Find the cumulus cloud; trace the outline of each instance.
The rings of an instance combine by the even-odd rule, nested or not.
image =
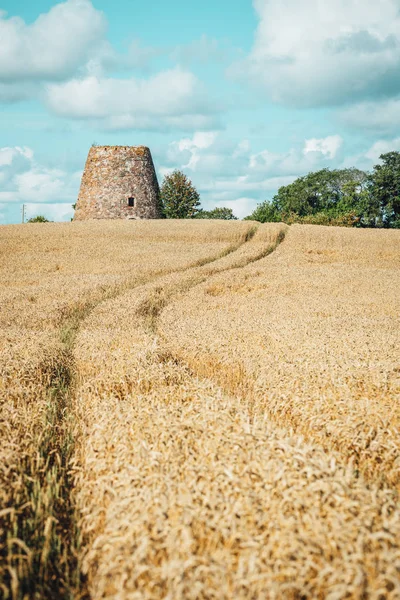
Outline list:
[[[162,158],[163,168],[168,171],[178,168],[186,169],[214,179],[222,178],[233,173],[240,171],[249,154],[250,148],[249,144],[244,155],[243,153],[243,141],[238,144],[223,137],[216,131],[204,131],[197,132],[190,138],[184,138],[170,143],[165,154]]]
[[[32,150],[27,147],[4,147],[0,149],[0,183],[3,185],[13,177],[26,171],[30,168],[32,162],[33,154]]]
[[[140,129],[163,128],[192,128],[196,125],[203,128],[215,123],[215,114],[218,108],[210,102],[197,78],[191,72],[178,68],[161,72],[147,79],[121,79],[91,76],[79,79],[75,79],[59,84],[52,84],[47,87],[46,102],[50,109],[59,116],[77,119],[91,119],[107,129],[126,129],[135,128]]]
[[[363,130],[367,129],[372,132],[378,132],[384,134],[392,134],[393,130],[400,127],[400,97],[393,98],[379,101],[374,101],[359,103],[341,110],[338,115],[339,120],[349,126]]]
[[[9,103],[35,98],[44,102],[50,112],[60,117],[90,121],[94,127],[111,131],[137,129],[148,130],[187,130],[220,128],[220,108],[213,103],[200,82],[189,70],[176,67],[145,78],[132,76],[132,71],[142,72],[147,70],[152,60],[163,53],[167,56],[172,50],[142,46],[138,40],[132,40],[123,53],[118,52],[105,38],[107,23],[103,13],[95,8],[90,0],[67,0],[53,6],[48,12],[41,15],[30,25],[18,17],[7,17],[6,13],[0,11],[0,102]],[[215,45],[205,38],[201,40],[201,51],[211,51]],[[116,71],[119,77],[109,76]]]
[[[89,59],[91,52],[103,39],[106,27],[106,22],[102,13],[94,8],[90,0],[68,0],[63,3],[57,4],[47,13],[41,15],[31,24],[27,24],[19,17],[8,18],[5,12],[0,13],[0,79],[4,82],[14,82],[24,80],[59,80],[73,74],[80,65]]]
[[[202,159],[202,151],[210,148],[214,143],[217,136],[216,132],[210,131],[206,132],[196,132],[193,136],[193,138],[185,138],[171,143],[168,148],[167,153],[167,159],[170,165],[176,160],[179,162],[185,162],[187,159],[187,164],[182,164],[180,168],[195,170],[197,163]]]
[[[292,148],[285,152],[279,153],[268,150],[264,150],[250,155],[249,168],[251,172],[263,174],[267,172],[277,175],[302,175],[314,170],[332,166],[333,159],[337,158],[339,150],[344,142],[338,134],[324,138],[316,138],[306,139],[302,148]]]
[[[383,95],[391,95],[400,91],[400,15],[398,0],[362,0],[333,0],[328,3],[324,0],[287,0],[280,2],[269,0],[253,0],[259,21],[253,48],[247,60],[232,68],[231,72],[248,79],[265,90],[274,101],[297,106],[331,105]]]
[[[344,140],[339,135],[335,135],[320,139],[314,138],[306,140],[303,152],[304,154],[308,154],[312,152],[318,152],[331,159],[335,158],[336,155]]]
[[[236,143],[225,139],[216,131],[196,132],[191,138],[184,138],[170,143],[161,162],[160,174],[164,175],[176,168],[182,169],[191,177],[201,194],[203,206],[208,209],[218,206],[226,206],[233,209],[234,213],[241,217],[250,213],[257,203],[273,196],[280,187],[291,183],[299,176],[320,168],[337,166],[338,152],[343,139],[336,135],[318,139],[305,140],[303,145],[281,153],[273,152],[267,149],[257,152],[252,151],[250,143],[246,138]]]
[[[196,132],[191,138],[184,138],[170,143],[163,159],[166,167],[171,168],[175,167],[185,168],[198,173],[216,175],[221,177],[235,175],[246,178],[251,174],[251,179],[255,181],[267,175],[274,177],[298,175],[306,173],[311,170],[331,166],[332,160],[336,158],[343,142],[342,138],[337,135],[321,138],[306,139],[301,147],[292,148],[285,152],[273,152],[267,149],[257,152],[252,151],[249,140],[245,139],[238,142],[232,142],[223,137],[216,131]]]
[[[365,154],[366,158],[370,160],[372,163],[376,164],[379,160],[380,155],[393,151],[400,151],[400,137],[394,139],[388,140],[380,140],[374,143],[371,147]]]
[[[168,51],[164,49],[143,46],[138,39],[130,41],[123,52],[119,52],[106,40],[107,21],[103,13],[95,8],[90,0],[67,0],[54,5],[47,13],[42,14],[30,25],[19,17],[8,17],[6,12],[0,10],[0,101],[11,102],[38,95],[42,83],[64,81],[78,75],[102,75],[114,70],[124,71],[133,69],[146,70],[154,58]]]
[[[81,173],[71,174],[59,169],[46,168],[35,161],[33,151],[27,147],[5,147],[0,149],[0,203],[55,203],[65,201],[73,201],[77,198]]]

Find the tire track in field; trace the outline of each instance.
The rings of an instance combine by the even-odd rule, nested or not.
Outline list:
[[[143,439],[147,444],[145,448],[146,460],[155,460],[158,453],[163,461],[167,453],[166,465],[168,461],[167,448],[172,461],[181,438],[183,447],[186,442],[185,432],[181,427],[181,414],[179,405],[176,410],[176,422],[172,422],[170,416],[174,417],[174,385],[176,392],[176,397],[179,398],[181,391],[186,389],[187,397],[185,406],[190,408],[194,415],[194,424],[197,425],[197,416],[202,410],[202,399],[196,404],[190,385],[186,387],[184,373],[181,380],[182,371],[186,372],[189,377],[209,385],[210,394],[212,398],[214,383],[212,377],[202,376],[198,377],[188,368],[186,362],[168,351],[167,340],[163,339],[158,332],[159,318],[162,310],[180,294],[184,294],[187,290],[195,288],[199,283],[207,281],[210,275],[241,267],[236,256],[234,264],[222,269],[222,264],[212,266],[212,269],[195,270],[184,277],[180,276],[172,281],[159,281],[149,287],[143,286],[135,299],[134,293],[126,297],[117,317],[123,321],[124,312],[136,302],[136,310],[131,313],[138,316],[136,323],[132,322],[125,332],[121,327],[121,338],[125,338],[116,349],[115,355],[123,368],[114,371],[109,379],[103,383],[101,373],[101,361],[96,365],[93,381],[88,377],[89,384],[95,389],[94,398],[97,405],[97,398],[101,398],[103,402],[99,415],[91,413],[89,420],[95,424],[94,431],[99,427],[101,432],[100,438],[107,440],[104,446],[94,434],[95,443],[90,436],[86,448],[94,446],[96,455],[90,457],[92,461],[100,460],[98,452],[103,459],[108,455],[108,440],[114,454],[107,465],[108,472],[111,476],[106,485],[109,489],[113,484],[112,473],[118,476],[119,470],[133,463],[128,460],[123,460],[126,456],[121,449],[127,446],[126,440],[128,436],[141,439],[142,426],[145,432]],[[326,455],[321,446],[317,446],[307,447],[309,454],[302,459],[300,464],[293,462],[295,472],[304,492],[304,483],[312,481],[309,470],[312,460],[316,462],[317,486],[306,492],[304,505],[299,506],[299,513],[295,520],[284,519],[288,527],[286,531],[280,530],[277,540],[283,544],[293,542],[298,534],[295,526],[311,520],[311,533],[307,531],[307,537],[300,537],[298,547],[291,552],[289,562],[286,554],[284,560],[276,561],[278,565],[277,576],[281,584],[286,576],[282,565],[289,564],[294,567],[298,558],[297,579],[290,575],[280,590],[281,594],[288,590],[287,584],[293,592],[293,597],[303,597],[305,586],[310,586],[308,594],[313,597],[324,597],[331,589],[331,582],[341,585],[342,594],[344,589],[349,597],[352,589],[357,589],[352,597],[364,597],[369,585],[373,591],[378,587],[384,590],[385,597],[396,598],[395,593],[391,594],[394,588],[396,574],[394,565],[386,580],[387,565],[392,565],[397,546],[392,542],[394,534],[387,545],[394,544],[390,548],[390,557],[384,567],[375,564],[378,557],[383,555],[384,541],[381,549],[375,550],[376,546],[371,545],[370,540],[380,538],[387,534],[380,523],[376,527],[367,522],[361,535],[359,524],[365,525],[362,521],[362,509],[374,505],[374,494],[390,497],[392,502],[393,493],[369,491],[368,487],[363,488],[363,482],[355,479],[351,468],[346,470],[337,455]],[[133,531],[128,528],[126,533],[119,520],[119,498],[117,492],[109,499],[113,503],[109,513],[109,518],[105,529],[104,521],[100,521],[100,526],[97,530],[94,523],[89,523],[89,532],[86,553],[86,568],[90,578],[91,588],[94,597],[117,597],[126,598],[135,592],[141,594],[141,588],[147,589],[146,577],[150,578],[151,583],[159,584],[157,568],[151,571],[153,551],[157,546],[159,538],[168,527],[168,513],[161,514],[162,524],[157,523],[158,530],[155,540],[151,540],[149,553],[144,558],[136,548],[140,545],[144,555],[143,545],[136,542],[148,533],[139,527]],[[134,327],[147,330],[147,334],[142,337],[149,340],[151,358],[144,360],[155,361],[149,366],[156,365],[153,372],[149,367],[149,375],[136,373],[134,361],[130,362],[132,340],[129,333],[134,333]],[[204,413],[204,422],[199,426],[197,443],[206,445],[215,432],[215,426],[221,417],[217,397],[212,414],[206,409]],[[226,421],[223,421],[220,440],[230,445],[226,465],[228,472],[228,477],[232,476],[231,469],[231,457],[239,454],[238,448],[243,442],[242,436],[236,437],[230,432],[226,433]],[[318,533],[318,526],[313,533],[315,522],[313,511],[315,507],[313,496],[317,499],[322,488],[326,492],[334,482],[330,495],[337,484],[336,490],[331,497],[333,505],[329,499],[329,495],[325,496],[321,506],[321,511],[318,515],[319,523],[324,526],[319,543],[315,544],[312,535]],[[128,505],[133,519],[137,519],[137,496],[141,497],[137,485],[138,476],[136,476],[136,487],[131,488],[132,482],[128,468],[127,487],[123,488],[120,480],[119,493],[125,493],[125,501],[128,497],[132,503]],[[330,511],[335,523],[336,516],[344,514],[342,500],[350,501],[348,512],[351,527],[346,524],[333,530],[326,518],[326,509]],[[373,568],[364,567],[365,553],[361,565],[358,564],[357,554],[354,550],[350,560],[348,550],[355,540],[361,540],[365,547]],[[231,409],[233,421],[241,407],[246,414],[247,405],[241,403],[242,397],[235,389],[229,398],[221,396],[222,400]],[[90,334],[95,337],[96,333],[103,325],[102,318],[107,315],[107,311],[112,312],[112,304],[96,314],[96,318],[88,327],[89,335],[87,340],[91,341]],[[163,410],[162,392],[160,398],[162,402],[157,403],[159,391],[156,384],[152,387],[153,374],[165,377],[164,387],[167,394],[171,385],[172,389]],[[108,429],[104,422],[113,420],[115,413],[124,426],[130,422],[135,424],[136,436],[128,424],[126,429],[122,428],[113,440],[114,424]],[[309,562],[307,557],[299,558],[304,550],[316,558],[310,573],[300,573],[303,564],[306,569]],[[264,597],[269,586],[262,584],[263,577],[269,574],[267,567],[259,579],[262,592],[251,597]],[[286,506],[296,504],[299,500],[292,482],[287,489],[289,494],[294,494]],[[182,453],[182,464],[184,465],[193,460],[196,465],[197,458],[195,446],[190,457]],[[337,551],[336,563],[333,565],[327,540],[331,540]],[[271,482],[271,490],[279,489],[282,473],[280,472],[275,480]],[[157,498],[163,484],[162,474],[158,482],[148,485],[159,486],[153,494]],[[303,445],[300,439],[293,459],[297,460],[302,453]],[[269,469],[259,475],[260,486],[268,477]],[[96,504],[90,505],[90,485],[89,494],[86,488],[86,510],[90,506],[94,509]],[[315,582],[323,571],[325,577],[329,572],[329,581]],[[319,565],[320,557],[326,553],[326,570]],[[206,552],[202,558],[202,566],[209,565],[209,556]],[[265,509],[265,499],[263,493],[259,493],[263,500],[260,504],[260,515]],[[146,415],[148,411],[153,415],[147,420],[141,421],[141,410]],[[125,583],[131,583],[133,589],[135,584],[142,587],[126,591]],[[260,423],[256,421],[251,425],[249,420],[249,430],[256,430]],[[82,365],[90,358],[90,353],[82,355]],[[177,570],[177,580],[181,581],[185,578],[179,571],[179,564]],[[209,531],[204,537],[207,541],[214,535],[214,531]],[[135,407],[132,414],[128,411],[133,398]],[[160,345],[150,343],[157,338],[157,333],[160,337]],[[95,544],[90,536],[90,532],[96,530]],[[168,373],[168,367],[177,374],[175,379]],[[263,438],[263,447],[270,442],[268,436]],[[171,479],[171,487],[174,483],[178,474],[174,473]],[[155,443],[160,438],[166,440],[165,445]],[[315,456],[321,458],[321,464],[326,465],[321,469]],[[260,444],[254,451],[254,456],[259,456]],[[126,414],[123,413],[124,408],[120,408],[126,398]],[[243,481],[242,477],[236,481],[239,489]],[[218,511],[214,510],[208,517],[218,516]],[[103,415],[110,409],[109,416],[102,421]],[[135,553],[133,561],[128,565],[131,553]],[[105,475],[100,466],[99,471],[100,479]],[[153,515],[150,510],[149,522],[153,524]],[[136,402],[135,393],[140,397],[139,407]],[[167,443],[169,439],[178,440],[177,446],[172,442]],[[354,565],[358,566],[357,575],[352,570]],[[139,455],[142,450],[140,446],[134,451]],[[121,531],[127,536],[126,547]],[[378,513],[385,512],[379,503]],[[105,361],[111,351],[103,353]],[[274,425],[269,438],[274,438]],[[82,489],[86,484],[85,479],[81,479]],[[98,374],[98,387],[96,390],[96,371]],[[304,476],[299,476],[299,472],[305,468]],[[221,458],[218,452],[218,465],[221,466]],[[206,464],[205,475],[211,470]],[[254,481],[248,487],[254,491]],[[257,262],[254,257],[246,263]],[[232,484],[228,482],[227,489],[232,489]],[[147,507],[144,503],[142,512],[146,512]],[[266,434],[261,424],[262,436]],[[120,447],[117,451],[114,447],[114,443]],[[223,597],[235,597],[232,593]],[[337,544],[343,533],[344,539]],[[240,513],[234,517],[242,519]],[[110,338],[109,334],[101,342]],[[131,454],[133,462],[136,454]],[[213,529],[218,532],[218,524]],[[262,543],[258,549],[262,553]],[[138,336],[139,342],[143,344],[140,336]],[[84,389],[80,398],[84,398]],[[154,436],[149,442],[149,435]],[[175,546],[178,538],[174,537]],[[127,520],[126,513],[122,519]],[[272,457],[276,453],[273,448]],[[335,465],[335,457],[339,459]],[[229,523],[225,528],[229,531]],[[101,505],[98,498],[94,499]],[[360,587],[364,588],[357,594]],[[124,510],[128,511],[126,503]],[[165,351],[163,344],[166,340]],[[278,452],[283,450],[281,445]],[[86,382],[84,376],[81,381]],[[289,464],[292,459],[290,453]],[[285,431],[283,439],[287,436]],[[219,575],[218,582],[222,580]],[[248,420],[245,415],[246,425]],[[334,474],[333,480],[330,473]],[[123,554],[124,549],[128,554]],[[108,402],[112,406],[111,411]],[[197,526],[197,532],[201,529]],[[173,432],[172,437],[170,427]],[[187,481],[189,477],[185,475]]]
[[[224,273],[232,270],[241,269],[262,259],[273,253],[281,243],[283,243],[290,227],[286,226],[279,231],[274,242],[266,242],[264,247],[259,251],[254,253],[246,253],[235,261],[231,262],[233,252],[219,260],[213,261],[211,265],[207,265],[197,268],[188,269],[186,273],[187,277],[180,277],[178,272],[176,272],[178,276],[175,281],[164,281],[164,285],[157,285],[151,288],[148,295],[142,302],[137,310],[138,316],[146,318],[149,329],[154,333],[158,333],[158,319],[163,309],[176,298],[177,294],[183,294],[188,292],[195,287],[206,281],[214,275]],[[228,258],[228,262],[224,264],[224,258]],[[255,231],[250,239],[254,238]]]
[[[70,464],[74,448],[73,430],[72,399],[75,392],[75,368],[74,353],[75,341],[82,323],[98,306],[107,301],[114,299],[130,290],[154,283],[166,276],[164,271],[147,276],[129,278],[122,283],[101,289],[99,293],[61,312],[58,326],[60,346],[57,356],[48,356],[39,367],[48,398],[44,429],[40,436],[35,460],[26,461],[23,467],[25,483],[24,498],[20,499],[19,508],[0,511],[1,529],[8,533],[5,542],[6,554],[0,557],[0,561],[4,562],[7,575],[0,588],[13,600],[24,600],[28,597],[85,600],[89,598],[86,581],[82,575],[79,560],[80,537],[72,496],[73,485],[70,473]],[[216,255],[167,272],[184,278],[194,270],[211,269],[213,264],[228,257],[253,239],[258,229],[257,225],[249,228],[241,240],[228,246]]]
[[[368,482],[400,493],[399,449],[397,441],[399,436],[398,427],[388,425],[377,417],[376,424],[372,421],[365,429],[361,412],[357,422],[352,421],[337,432],[333,431],[332,420],[326,419],[323,410],[318,407],[313,412],[307,411],[301,403],[293,404],[290,400],[281,402],[277,395],[272,394],[267,403],[262,403],[262,409],[277,426],[292,430],[298,435],[302,435],[306,441],[322,448],[328,453],[332,452],[337,453],[342,463],[350,466],[357,477],[361,477]],[[241,361],[241,355],[236,355],[235,361],[225,362],[218,357],[218,347],[212,355],[207,353],[207,346],[201,350],[193,350],[192,354],[186,352],[184,346],[180,352],[179,340],[173,350],[170,346],[167,352],[170,358],[186,366],[194,377],[210,381],[229,395],[246,402],[251,420],[256,418],[257,407],[266,395],[260,384],[256,384],[257,371],[252,373],[251,368],[247,369],[245,361]],[[164,344],[168,348],[168,334],[161,332],[158,321],[154,329]],[[176,299],[172,298],[168,304]]]

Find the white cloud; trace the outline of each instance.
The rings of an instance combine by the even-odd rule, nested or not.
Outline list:
[[[220,107],[213,103],[200,82],[189,70],[177,67],[165,70],[146,78],[132,76],[132,70],[146,71],[152,60],[162,54],[167,55],[172,51],[167,48],[157,48],[142,46],[138,40],[132,40],[121,54],[105,38],[107,23],[103,13],[94,7],[91,0],[67,0],[53,6],[48,12],[39,16],[32,24],[28,24],[19,17],[9,17],[0,10],[0,102],[9,103],[35,98],[45,103],[50,112],[60,117],[90,121],[93,127],[110,131],[138,129],[143,130],[187,130],[221,128],[219,116]],[[204,52],[210,44],[206,38],[201,42]],[[110,72],[117,72],[118,76],[110,77]]]
[[[170,143],[162,160],[159,171],[162,176],[167,174],[176,168],[181,169],[188,173],[200,191],[203,207],[209,209],[219,206],[226,206],[233,209],[235,214],[242,216],[250,213],[257,203],[273,196],[280,187],[290,184],[299,176],[320,168],[336,166],[337,155],[343,140],[337,135],[319,139],[305,140],[303,146],[279,153],[266,149],[256,153],[252,151],[249,141],[245,139],[235,142],[227,140],[215,132],[197,132],[190,138],[184,138]]]
[[[274,153],[268,150],[264,150],[250,156],[249,165],[250,169],[255,170],[260,170],[264,171],[269,170],[280,161],[282,160],[282,154]]]
[[[395,129],[400,127],[400,97],[378,101],[363,102],[346,108],[340,111],[338,115],[339,119],[347,125],[364,130],[366,129],[373,131],[390,134]]]
[[[127,129],[134,128],[143,129],[180,127],[193,129],[196,125],[206,127],[215,123],[216,107],[212,105],[206,96],[199,81],[191,72],[177,68],[161,72],[147,79],[121,79],[92,76],[80,79],[75,79],[59,84],[52,84],[47,87],[47,105],[57,115],[70,118],[97,120],[98,124],[108,129]]]
[[[14,179],[19,197],[27,201],[35,201],[40,202],[53,201],[65,193],[63,188],[65,185],[64,173],[59,170],[44,170],[34,167],[29,171],[16,175]]]
[[[5,147],[0,149],[0,199],[2,194],[7,194],[7,189],[10,183],[14,178],[23,173],[30,170],[32,162],[32,151],[26,147]]]
[[[311,152],[318,152],[331,159],[335,158],[336,155],[344,140],[339,135],[335,135],[324,138],[316,139],[318,138],[307,139],[302,153],[307,154]]]
[[[286,152],[278,153],[267,149],[256,153],[252,152],[250,144],[247,139],[234,143],[223,138],[216,131],[195,133],[192,138],[184,138],[170,143],[163,159],[163,168],[169,170],[176,168],[187,169],[205,176],[213,176],[213,181],[234,175],[245,181],[250,174],[251,181],[257,182],[257,185],[267,177],[283,177],[304,174],[312,170],[331,166],[343,142],[340,136],[334,135],[319,139],[315,138],[305,140],[302,148],[292,148]]]
[[[400,90],[400,14],[398,0],[332,0],[328,3],[324,0],[287,0],[280,2],[269,0],[253,0],[259,21],[253,48],[248,60],[232,68],[232,72],[249,79],[255,84],[264,88],[274,101],[298,106],[329,105],[375,96],[392,94]]]
[[[184,138],[178,141],[171,143],[168,148],[168,160],[173,162],[176,157],[179,160],[184,160],[187,156],[187,164],[182,164],[181,168],[195,170],[197,164],[201,158],[202,154],[201,151],[210,148],[214,143],[218,133],[212,131],[210,132],[205,131],[203,132],[195,132],[192,138]]]
[[[187,142],[190,148],[191,147],[202,149],[206,149],[213,145],[216,139],[217,135],[215,132],[196,132],[194,135],[192,140],[187,140],[183,143],[182,147],[184,150],[187,146]]]
[[[390,140],[380,140],[374,143],[371,147],[364,155],[374,164],[378,162],[380,155],[393,151],[400,151],[400,137]]]
[[[348,154],[344,156],[338,165],[338,168],[352,168],[354,167],[366,171],[372,171],[373,166],[380,163],[380,155],[393,151],[400,151],[400,137],[389,139],[379,139],[370,146],[352,154]]]
[[[190,73],[176,69],[158,74],[147,80],[102,78],[91,76],[81,79],[74,79],[62,84],[49,85],[47,91],[47,103],[57,115],[75,118],[106,118],[111,116],[132,117],[138,114],[152,114],[156,115],[171,114],[175,115],[187,108],[186,103],[193,95],[196,85],[196,78]]]
[[[310,171],[332,166],[332,160],[336,158],[343,141],[341,137],[337,135],[333,135],[325,138],[317,138],[305,139],[303,149],[296,148],[292,148],[288,151],[283,153],[272,152],[267,149],[255,154],[251,154],[249,164],[249,169],[255,173],[273,173],[279,175],[301,175],[306,174]]]
[[[188,169],[202,175],[216,178],[225,176],[223,174],[235,172],[239,165],[246,161],[246,157],[233,156],[238,145],[225,140],[215,131],[202,131],[194,133],[192,138],[183,138],[169,144],[165,156],[162,157],[163,167],[167,169],[176,168]]]
[[[27,147],[4,147],[0,149],[0,167],[10,166],[15,163],[17,158],[24,158],[23,163],[25,164],[30,161],[33,157],[33,153],[31,149]]]
[[[102,13],[94,8],[90,0],[68,0],[52,7],[49,12],[41,15],[31,24],[27,24],[19,17],[8,18],[4,12],[0,16],[0,77],[3,82],[15,82],[23,80],[59,80],[74,73],[76,69],[88,60],[92,51],[102,42],[106,27],[106,22]]]
[[[71,174],[59,169],[47,168],[35,162],[33,151],[26,147],[0,148],[0,183],[1,187],[0,198],[0,203],[38,203],[70,201],[74,202],[78,194],[81,173]]]

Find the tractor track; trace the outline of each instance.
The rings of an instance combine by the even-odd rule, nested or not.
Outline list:
[[[16,600],[38,599],[63,600],[89,600],[86,578],[82,575],[79,556],[81,539],[73,496],[73,483],[71,475],[71,461],[74,449],[74,425],[72,412],[72,400],[75,392],[76,376],[74,349],[78,332],[86,318],[100,305],[142,286],[152,284],[159,290],[158,282],[166,273],[160,272],[148,277],[134,278],[110,287],[102,288],[97,296],[66,310],[60,315],[58,331],[60,346],[57,356],[49,356],[40,366],[48,400],[44,429],[39,438],[36,461],[27,461],[23,467],[25,483],[19,509],[6,509],[0,513],[0,519],[8,536],[5,546],[9,549],[7,556],[0,556],[0,561],[5,562],[8,575],[0,587],[0,598]],[[214,264],[234,253],[253,238],[259,227],[251,227],[242,240],[229,246],[217,255],[196,262],[168,273],[182,276],[185,281],[181,290],[189,289],[216,272]],[[156,302],[150,301],[150,322],[147,307],[143,306],[143,315],[153,326],[167,298],[156,294]],[[200,275],[188,286],[187,276],[196,271],[206,270],[207,275]],[[16,514],[11,531],[8,519],[11,513]],[[169,301],[174,296],[169,289],[167,296]],[[242,263],[229,268],[239,268],[246,265]]]

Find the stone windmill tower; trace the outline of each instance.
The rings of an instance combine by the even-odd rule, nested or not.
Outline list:
[[[142,146],[133,147],[127,146],[93,146],[89,152],[84,171],[74,217],[74,220],[99,219],[153,219],[162,218],[159,188],[152,158],[149,148]]]

